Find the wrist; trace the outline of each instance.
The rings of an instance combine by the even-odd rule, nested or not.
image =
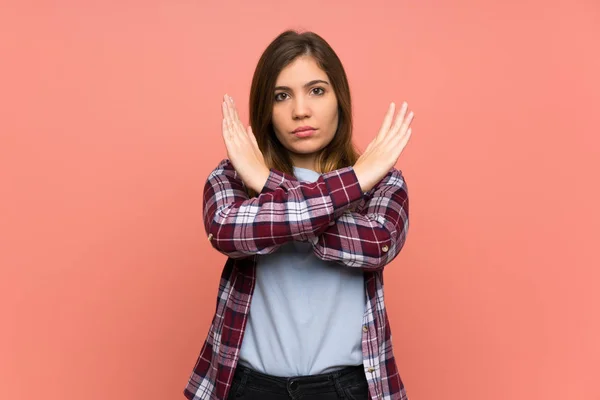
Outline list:
[[[254,180],[252,189],[257,193],[261,193],[268,180],[270,173],[270,169],[269,169],[265,166],[263,166],[260,171],[260,172],[256,174],[256,179]]]
[[[369,182],[367,174],[363,169],[363,166],[359,164],[356,164],[353,168],[354,171],[356,176],[359,183],[360,188],[363,193],[367,192],[371,189],[373,185]]]

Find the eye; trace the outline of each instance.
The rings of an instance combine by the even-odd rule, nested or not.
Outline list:
[[[282,92],[282,93],[275,94],[275,101],[278,102],[285,100],[285,98],[283,98],[279,97],[283,95],[287,96],[287,93]]]
[[[324,89],[320,87],[315,87],[317,88],[313,88],[313,92],[315,91],[319,91],[319,93],[314,93],[317,94],[319,96],[323,95],[325,92],[325,90]]]

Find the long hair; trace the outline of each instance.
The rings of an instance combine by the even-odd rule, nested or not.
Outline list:
[[[289,153],[276,137],[272,122],[273,107],[275,99],[274,90],[277,78],[282,70],[300,56],[312,56],[317,65],[328,75],[338,102],[338,126],[333,140],[317,154],[316,164],[322,174],[341,168],[354,165],[360,155],[352,141],[352,113],[350,89],[345,71],[339,58],[327,42],[320,36],[313,32],[299,33],[289,29],[276,37],[267,47],[258,61],[252,80],[249,102],[249,120],[260,150],[263,154],[267,167],[293,175],[293,165]],[[255,192],[248,190],[251,197],[256,196]]]

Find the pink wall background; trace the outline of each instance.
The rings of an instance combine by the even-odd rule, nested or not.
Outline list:
[[[345,64],[354,98],[357,142],[363,149],[375,134],[389,102],[407,100],[416,112],[412,140],[397,166],[406,174],[411,200],[411,228],[404,252],[386,269],[387,298],[399,367],[412,400],[600,399],[597,377],[600,370],[600,259],[598,255],[600,144],[600,3],[594,0],[497,2],[489,1],[248,2],[140,1],[4,2],[0,21],[0,398],[15,400],[183,399],[182,392],[212,318],[218,279],[225,258],[210,248],[202,224],[202,188],[208,172],[226,155],[220,132],[220,100],[225,91],[235,98],[247,120],[247,98],[254,65],[270,40],[287,27],[314,30],[330,42]]]

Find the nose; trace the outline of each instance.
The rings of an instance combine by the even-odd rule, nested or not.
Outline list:
[[[294,119],[302,119],[310,116],[311,111],[309,106],[306,100],[300,97],[294,101],[293,109],[292,111],[293,115],[292,115]]]

